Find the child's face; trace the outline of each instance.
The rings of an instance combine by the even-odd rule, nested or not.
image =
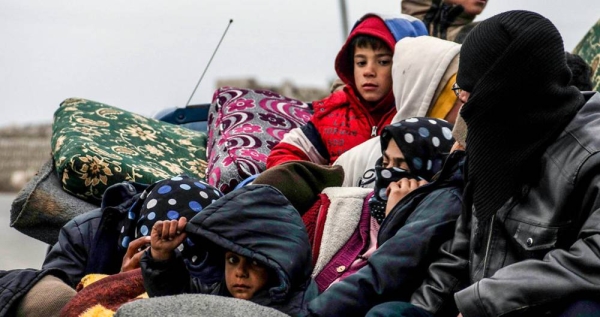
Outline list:
[[[233,297],[243,299],[249,299],[253,297],[255,293],[263,288],[268,283],[268,271],[266,267],[255,261],[232,252],[226,252],[225,257],[225,280],[228,291],[232,294]]]
[[[353,61],[354,79],[357,90],[364,100],[368,102],[377,102],[386,96],[392,88],[392,77],[391,73],[392,63],[392,51],[383,45],[380,49],[375,50],[370,47],[355,47]]]
[[[403,153],[393,138],[389,142],[387,147],[383,154],[382,166],[386,168],[390,168],[395,167],[401,168],[407,171],[411,171],[410,170]]]

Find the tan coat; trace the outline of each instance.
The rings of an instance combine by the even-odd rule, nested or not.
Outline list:
[[[466,35],[478,22],[472,22],[476,18],[461,11],[463,7],[444,4],[442,0],[402,0],[401,5],[402,14],[407,14],[416,17],[424,22],[431,36],[460,43],[463,41]],[[451,7],[445,16],[442,12],[442,6],[447,6]],[[433,4],[434,2],[440,4]]]

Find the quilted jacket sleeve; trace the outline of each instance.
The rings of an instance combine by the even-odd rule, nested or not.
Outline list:
[[[100,223],[102,214],[99,208],[76,217],[71,220],[61,228],[57,243],[51,248],[44,261],[42,269],[58,268],[66,272],[70,278],[70,286],[75,287],[84,275],[87,264],[91,245]]]
[[[182,258],[178,256],[172,256],[169,260],[161,261],[154,260],[150,254],[149,248],[143,255],[140,261],[144,282],[144,286],[150,297],[182,294],[189,291],[188,282],[191,278]]]
[[[143,255],[140,261],[144,282],[144,286],[150,297],[176,295],[186,293],[193,293],[210,294],[218,291],[223,274],[217,275],[213,272],[208,273],[202,278],[196,276],[192,276],[180,253],[174,252],[174,255],[169,260],[163,261],[154,260],[150,254],[149,248]],[[211,279],[212,284],[207,284],[203,282]]]
[[[458,315],[453,298],[454,293],[464,288],[469,279],[468,274],[468,263],[470,243],[469,242],[469,224],[463,221],[462,214],[458,219],[453,239],[443,244],[436,259],[429,267],[428,276],[417,291],[412,295],[410,302],[414,305],[422,308],[435,315],[444,312],[453,312],[448,315]]]

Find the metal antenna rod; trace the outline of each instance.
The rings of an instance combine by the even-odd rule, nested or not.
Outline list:
[[[207,70],[213,59],[217,51],[227,32],[230,26],[234,19],[230,19],[228,24],[223,34],[214,51],[209,61],[197,83],[193,91],[186,104],[186,107],[190,104],[191,100],[195,93]]]
[[[341,0],[339,1],[340,7],[342,30],[343,33],[342,38],[342,43],[346,42],[345,41],[348,36],[348,22],[347,9],[346,2],[345,0]]]

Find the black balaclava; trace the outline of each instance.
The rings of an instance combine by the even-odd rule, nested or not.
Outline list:
[[[369,202],[371,214],[380,224],[385,217],[385,209],[387,201],[386,189],[391,182],[395,182],[403,178],[411,178],[431,182],[434,175],[440,171],[444,161],[454,142],[452,135],[452,124],[440,119],[420,117],[422,118],[411,118],[386,126],[383,130],[380,138],[382,155],[386,150],[391,139],[395,141],[404,156],[410,170],[395,167],[386,169],[382,165],[382,157],[377,162],[375,168],[376,177],[374,190],[374,194]]]
[[[575,87],[569,86],[571,74],[566,62],[562,38],[553,24],[547,19],[536,13],[525,11],[509,11],[494,16],[483,21],[469,33],[462,46],[456,83],[463,89],[471,93],[468,102],[464,104],[460,112],[468,126],[467,143],[467,186],[465,199],[474,203],[474,213],[481,222],[490,218],[508,199],[521,191],[521,185],[534,181],[539,173],[539,161],[544,151],[574,116],[577,110],[584,102],[583,97]]]

